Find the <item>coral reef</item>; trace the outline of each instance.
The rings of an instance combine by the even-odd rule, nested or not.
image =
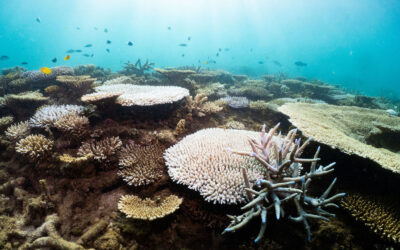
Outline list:
[[[93,65],[94,64],[89,64],[85,65],[80,65],[73,68],[75,76],[76,75],[90,75],[91,77],[103,79],[105,78],[112,73],[111,69],[106,69],[106,70],[101,67]]]
[[[241,130],[236,130],[213,128],[201,130],[185,137],[178,143],[169,148],[165,151],[164,156],[168,169],[168,173],[173,181],[187,186],[191,189],[198,191],[203,196],[205,200],[213,203],[226,204],[236,204],[245,202],[245,196],[244,192],[245,184],[240,170],[243,166],[248,170],[249,180],[252,184],[258,179],[263,177],[264,169],[257,161],[248,157],[230,154],[225,148],[234,148],[241,151],[251,150],[247,142],[247,137],[254,138],[258,135],[256,132]]]
[[[357,221],[361,221],[364,225],[370,228],[373,232],[377,234],[382,238],[393,242],[399,244],[400,242],[400,214],[398,211],[398,206],[391,206],[381,202],[374,198],[357,194],[353,194],[345,197],[341,202],[341,206],[351,214]]]
[[[139,86],[137,85],[112,84],[99,86],[95,88],[96,93],[86,95],[81,98],[84,100],[90,98],[99,98],[96,96],[104,96],[104,94],[112,94],[114,95],[124,93],[116,99],[116,103],[117,103],[123,106],[150,106],[159,104],[163,104],[172,103],[180,100],[189,95],[188,90],[180,87],[170,86],[149,86],[143,85]]]
[[[54,127],[55,123],[66,116],[73,115],[81,115],[85,107],[76,105],[47,105],[49,106],[44,106],[38,109],[33,116],[29,119],[29,125],[32,127],[38,127],[42,128],[49,127]]]
[[[248,203],[240,209],[247,211],[238,216],[229,216],[231,222],[224,232],[231,232],[239,229],[248,224],[250,220],[257,216],[261,216],[261,227],[255,242],[258,242],[263,236],[266,230],[267,214],[269,210],[275,210],[275,215],[277,220],[284,216],[283,206],[292,201],[297,211],[297,217],[289,216],[289,219],[295,222],[302,222],[307,233],[308,241],[311,237],[311,230],[308,219],[317,219],[328,220],[327,216],[335,216],[323,209],[325,208],[338,206],[331,202],[345,195],[343,193],[337,194],[331,197],[327,197],[336,181],[336,177],[333,181],[320,197],[314,197],[308,194],[311,181],[321,176],[331,173],[333,170],[334,163],[316,168],[320,149],[318,148],[313,158],[309,159],[300,158],[304,150],[309,143],[311,139],[306,140],[301,146],[300,139],[296,139],[297,129],[291,130],[286,137],[274,135],[278,128],[279,124],[266,133],[264,124],[261,133],[261,138],[260,143],[253,139],[249,139],[252,151],[248,152],[242,151],[232,151],[233,153],[246,156],[257,159],[260,164],[264,166],[266,171],[263,178],[258,179],[257,182],[251,185],[248,177],[246,168],[242,167],[243,178],[246,186],[245,190],[248,201]],[[303,163],[310,163],[309,171],[304,172]],[[311,212],[306,212],[307,207]]]
[[[89,155],[93,155],[93,158],[97,161],[101,163],[103,163],[110,162],[112,157],[117,154],[118,150],[122,147],[122,142],[119,137],[107,137],[99,141],[91,140],[82,143],[82,144],[78,150],[77,155],[81,157],[84,157]]]
[[[344,106],[338,106],[323,104],[289,103],[279,107],[279,111],[289,116],[292,123],[302,131],[305,136],[313,137],[316,141],[339,149],[348,154],[353,154],[370,159],[383,167],[396,173],[400,173],[400,148],[397,141],[400,137],[400,118],[388,115],[384,110],[376,110],[356,107]]]
[[[162,155],[163,149],[159,145],[143,146],[132,144],[128,144],[121,149],[119,153],[119,163],[120,169],[118,175],[122,177],[129,185],[138,186],[147,185],[156,181],[162,177],[164,170],[164,163]]]
[[[0,120],[0,131],[4,131],[9,125],[13,123],[14,119],[12,116],[4,116],[6,117],[1,117]]]
[[[221,100],[226,101],[228,106],[235,109],[246,108],[249,106],[249,100],[245,97],[232,96],[228,96],[228,97],[221,98]]]
[[[129,61],[123,66],[123,70],[122,70],[118,73],[122,74],[127,75],[133,75],[140,76],[144,75],[145,71],[148,71],[152,69],[154,65],[154,63],[150,63],[147,59],[143,66],[140,59],[138,59],[135,64],[130,63]]]
[[[9,126],[5,132],[6,137],[10,140],[10,141],[15,142],[23,138],[27,137],[30,133],[30,127],[27,121],[23,122],[22,122]]]
[[[218,104],[220,103],[207,101],[208,100],[207,96],[206,96],[202,94],[197,94],[193,99],[191,96],[187,96],[186,99],[188,106],[189,113],[191,113],[193,117],[194,116],[199,117],[204,117],[204,116],[220,112],[220,111],[224,108]]]
[[[65,75],[60,75],[62,76],[57,76],[56,80],[60,83],[60,87],[51,91],[47,88],[44,90],[50,94],[57,97],[58,103],[62,102],[71,104],[79,100],[81,96],[87,94],[92,91],[92,87],[97,78],[92,78],[88,75],[75,76]]]
[[[5,96],[5,104],[7,107],[13,114],[19,120],[27,119],[28,117],[32,115],[32,111],[42,105],[48,102],[49,98],[43,96],[40,92],[36,91],[30,91],[16,94],[10,94]]]
[[[164,217],[176,211],[179,207],[183,200],[183,199],[175,195],[171,195],[164,197],[157,196],[153,199],[145,198],[147,199],[141,199],[140,197],[133,195],[126,195],[122,196],[118,204],[118,209],[122,212],[129,218],[139,219],[144,220],[152,220]]]
[[[57,76],[64,75],[73,75],[75,71],[71,68],[66,66],[60,66],[51,68],[51,74],[45,74],[39,70],[31,71],[24,72],[21,76],[23,78],[27,78],[33,83],[41,82],[45,82],[53,80],[55,80]]]
[[[79,138],[83,138],[87,135],[89,134],[89,121],[87,117],[78,115],[79,114],[73,113],[63,116],[54,123],[54,127],[61,131],[62,132],[67,134],[68,135]]]
[[[225,124],[225,128],[230,129],[234,129],[243,130],[245,129],[245,125],[243,123],[236,121],[230,121]]]
[[[20,154],[24,155],[33,161],[39,161],[44,160],[51,155],[54,142],[52,140],[48,139],[44,136],[39,134],[40,135],[30,135],[18,141],[15,148],[16,152],[20,153]]]

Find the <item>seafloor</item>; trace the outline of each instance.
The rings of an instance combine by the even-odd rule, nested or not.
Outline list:
[[[127,64],[119,73],[90,65],[53,68],[50,75],[17,67],[3,70],[0,79],[0,139],[0,249],[275,249],[379,249],[399,247],[400,237],[399,189],[400,155],[400,119],[396,113],[400,103],[382,98],[365,96],[316,80],[309,80],[301,77],[291,78],[283,74],[265,76],[259,79],[196,67],[153,69],[150,63]],[[327,177],[315,181],[310,193],[321,193],[337,177],[332,193],[347,193],[345,197],[334,201],[339,206],[326,209],[337,216],[325,220],[309,219],[312,235],[309,242],[303,224],[293,222],[286,216],[277,220],[270,212],[264,237],[257,243],[253,243],[260,227],[260,220],[256,218],[236,232],[221,234],[230,222],[227,215],[241,215],[241,205],[215,204],[205,201],[203,195],[171,180],[163,155],[164,150],[181,141],[184,137],[204,128],[217,128],[259,131],[264,123],[269,129],[279,122],[282,135],[297,126],[300,136],[315,138],[303,153],[305,158],[311,158],[320,145],[320,164],[325,165],[336,161],[335,171]],[[121,93],[90,95],[96,88],[112,84],[163,86],[179,86],[188,90],[191,97],[162,101],[162,96],[149,91],[142,106],[118,99]],[[174,195],[182,199],[171,211],[159,211],[155,220],[127,218],[127,211],[117,207],[123,195],[130,195],[157,200]],[[66,104],[83,106],[78,116],[73,112],[63,116],[57,114],[69,109]],[[129,209],[134,214],[140,205],[141,199]],[[295,208],[287,207],[287,214],[296,214]],[[46,104],[50,109],[59,106],[62,110],[46,111]],[[127,86],[119,91],[129,91]]]

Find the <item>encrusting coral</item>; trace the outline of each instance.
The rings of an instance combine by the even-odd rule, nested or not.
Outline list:
[[[122,147],[122,142],[118,136],[116,137],[107,137],[99,141],[91,140],[82,143],[82,144],[78,150],[77,155],[81,157],[84,157],[89,155],[93,155],[93,158],[100,163],[109,161],[112,156],[116,155],[118,150]]]
[[[30,135],[18,141],[16,144],[15,150],[19,153],[28,157],[30,160],[35,161],[45,160],[49,155],[51,155],[54,142],[52,140],[48,139],[44,136],[39,134],[40,135]]]
[[[311,181],[318,177],[331,173],[335,164],[334,162],[326,166],[317,166],[318,157],[320,148],[318,148],[313,158],[309,159],[299,158],[311,140],[307,139],[302,145],[300,139],[296,139],[296,129],[291,130],[285,137],[280,135],[274,135],[278,128],[279,124],[266,133],[264,124],[262,129],[260,143],[251,138],[248,140],[252,150],[250,152],[227,149],[235,154],[256,159],[265,169],[264,176],[252,184],[249,180],[246,168],[243,166],[241,170],[243,175],[243,179],[246,186],[245,191],[247,197],[248,203],[240,209],[247,211],[238,216],[228,216],[231,220],[230,225],[226,228],[224,232],[232,232],[237,230],[248,224],[251,219],[260,216],[261,220],[261,227],[255,242],[258,242],[263,236],[266,229],[267,216],[268,210],[275,210],[275,216],[277,220],[284,216],[283,206],[286,206],[290,202],[294,204],[297,211],[297,216],[288,218],[295,222],[302,222],[306,231],[309,241],[311,236],[311,230],[307,219],[317,219],[328,220],[327,216],[335,216],[323,209],[325,208],[338,206],[331,202],[345,195],[343,193],[337,194],[331,197],[328,196],[336,181],[336,177],[333,181],[320,197],[314,197],[308,194],[309,188]],[[303,163],[310,163],[310,169],[304,172]],[[306,211],[306,208],[311,211]]]
[[[179,207],[183,200],[183,199],[175,195],[171,195],[164,197],[157,196],[153,199],[148,198],[144,199],[134,195],[125,195],[120,198],[118,205],[118,209],[123,213],[129,218],[139,219],[144,220],[152,220],[164,217],[176,211]]]
[[[382,239],[386,239],[395,243],[400,243],[400,214],[397,206],[388,206],[383,203],[376,201],[373,199],[356,194],[352,194],[347,196],[342,200],[341,205],[344,209],[348,211],[357,221],[361,221],[364,225],[368,227],[375,233],[379,235]]]
[[[388,115],[384,110],[378,110],[362,108],[351,106],[338,106],[323,104],[288,103],[278,108],[279,111],[289,116],[290,122],[301,130],[305,136],[313,137],[317,141],[338,149],[348,154],[353,154],[370,159],[383,167],[396,173],[400,173],[400,147],[398,143],[400,136],[400,118]]]
[[[248,170],[249,180],[252,184],[258,179],[263,177],[264,169],[257,161],[248,157],[237,155],[233,155],[224,149],[229,148],[234,148],[238,150],[245,151],[251,149],[247,142],[247,137],[256,138],[258,133],[250,131],[213,128],[201,130],[185,137],[178,143],[167,149],[164,154],[169,174],[172,180],[180,184],[186,185],[191,189],[198,191],[207,201],[222,204],[235,204],[242,203],[246,200],[244,191],[245,185],[240,168],[244,167]]]
[[[20,122],[16,124],[9,126],[5,132],[6,137],[11,141],[15,142],[23,138],[24,138],[30,134],[30,127],[27,121],[23,122]]]
[[[125,146],[120,150],[119,155],[119,163],[120,169],[118,175],[122,177],[129,185],[138,186],[146,185],[154,182],[161,178],[163,174],[164,168],[164,162],[162,156],[163,149],[158,145],[145,146],[141,146],[136,144],[130,143]]]

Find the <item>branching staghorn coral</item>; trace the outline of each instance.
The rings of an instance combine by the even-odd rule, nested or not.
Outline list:
[[[203,117],[210,114],[216,113],[222,110],[224,108],[214,102],[209,102],[207,97],[203,94],[197,94],[193,99],[191,96],[187,96],[186,99],[188,106],[189,112],[198,117]]]
[[[30,135],[18,141],[16,144],[15,150],[19,153],[28,157],[30,160],[35,161],[39,161],[44,160],[51,155],[54,142],[52,140],[48,139],[44,136],[39,134],[40,135]]]
[[[83,142],[81,146],[78,150],[77,155],[81,157],[86,157],[89,155],[93,155],[93,158],[97,161],[101,163],[104,162],[108,162],[112,156],[116,155],[118,150],[122,147],[122,142],[119,137],[107,137],[99,141],[92,140],[85,142]]]
[[[141,59],[139,58],[134,65],[128,61],[123,67],[123,70],[119,72],[119,73],[127,75],[133,75],[140,76],[144,75],[144,72],[149,70],[153,68],[154,64],[155,63],[151,63],[147,60],[142,66]]]
[[[74,137],[81,138],[85,137],[89,132],[89,121],[87,117],[78,115],[79,114],[71,114],[64,116],[55,122],[54,125],[56,128],[62,132]]]
[[[14,124],[7,128],[7,129],[5,132],[5,134],[10,141],[15,142],[23,138],[24,138],[30,134],[30,127],[27,121],[23,122],[22,122],[15,124]]]
[[[235,154],[243,155],[254,158],[265,167],[266,171],[264,178],[258,179],[256,183],[251,186],[249,180],[246,169],[242,167],[243,178],[246,184],[246,195],[249,202],[240,209],[247,210],[242,215],[236,216],[229,216],[231,222],[224,232],[232,232],[243,227],[253,218],[260,216],[261,220],[261,227],[255,242],[258,242],[263,236],[266,229],[267,215],[268,211],[275,210],[275,216],[277,220],[284,216],[283,206],[289,202],[293,202],[296,208],[298,215],[294,217],[288,216],[294,222],[303,222],[309,241],[311,237],[311,232],[308,220],[309,218],[316,219],[328,220],[327,216],[335,216],[323,209],[329,207],[339,207],[331,202],[346,195],[342,193],[329,197],[328,196],[336,181],[336,177],[320,197],[313,197],[307,194],[308,188],[312,179],[331,173],[333,170],[334,163],[316,168],[319,154],[319,147],[312,159],[299,158],[311,140],[311,138],[301,144],[299,139],[295,139],[297,131],[296,129],[291,130],[286,137],[274,136],[278,128],[279,123],[266,134],[265,124],[262,129],[260,143],[253,139],[248,139],[253,152],[234,151],[227,149]],[[302,173],[303,168],[302,163],[311,163],[309,171]],[[309,208],[311,212],[306,211],[305,208]]]
[[[32,127],[39,127],[41,128],[54,127],[56,122],[66,116],[71,115],[81,115],[84,110],[84,106],[74,105],[47,105],[49,106],[44,106],[38,109],[33,116],[29,119],[29,125]]]
[[[364,225],[371,229],[374,233],[378,234],[382,239],[386,239],[395,243],[400,244],[400,214],[398,210],[398,206],[388,205],[387,202],[382,202],[370,197],[356,194],[352,194],[345,197],[341,202],[341,206],[351,214],[357,221],[361,221]]]
[[[121,176],[129,185],[138,186],[146,185],[156,181],[162,177],[164,168],[164,162],[162,156],[163,149],[159,145],[143,146],[132,144],[128,144],[120,150],[119,157],[119,162],[120,170],[117,175]]]
[[[118,209],[123,213],[129,218],[139,219],[144,220],[153,220],[158,218],[162,218],[176,211],[179,207],[183,200],[177,196],[171,195],[164,197],[157,196],[155,199],[145,198],[147,199],[141,199],[140,197],[133,195],[125,195],[120,198],[118,205]]]

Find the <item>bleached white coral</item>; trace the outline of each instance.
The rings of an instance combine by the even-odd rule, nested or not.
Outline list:
[[[50,105],[39,108],[31,118],[29,121],[29,125],[32,127],[43,127],[41,128],[54,126],[55,123],[64,117],[70,115],[80,115],[84,112],[84,108],[83,106],[75,105]]]
[[[114,94],[122,94],[116,99],[116,103],[117,103],[123,106],[149,106],[153,105],[162,104],[172,103],[180,100],[189,95],[189,91],[185,88],[173,86],[155,86],[141,85],[119,84],[114,84],[112,85],[105,85],[99,86],[95,88],[96,93],[89,94],[82,97],[84,99],[94,99],[97,95]]]

